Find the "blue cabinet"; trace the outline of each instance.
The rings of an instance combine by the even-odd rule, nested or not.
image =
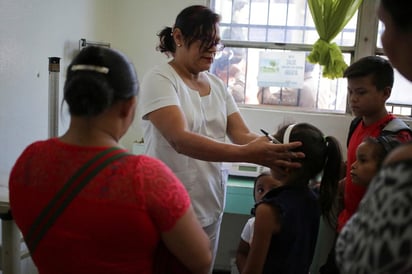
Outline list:
[[[254,178],[246,177],[233,176],[229,176],[227,187],[226,202],[224,212],[227,213],[239,214],[250,215],[251,208],[254,206],[253,190]]]

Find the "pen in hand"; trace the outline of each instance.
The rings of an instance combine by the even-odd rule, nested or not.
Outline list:
[[[264,129],[260,129],[261,132],[273,143],[277,144],[281,144],[281,142],[279,141],[271,135],[266,131]]]

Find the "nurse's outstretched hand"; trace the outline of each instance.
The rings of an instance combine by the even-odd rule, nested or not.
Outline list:
[[[265,166],[273,169],[275,168],[277,169],[281,167],[286,168],[297,168],[301,167],[299,160],[305,158],[304,153],[300,152],[295,152],[294,150],[302,145],[302,142],[293,142],[286,144],[275,144],[269,141],[265,136],[262,136],[245,145],[248,147],[250,162]]]

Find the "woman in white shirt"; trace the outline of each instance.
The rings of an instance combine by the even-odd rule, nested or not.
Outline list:
[[[204,6],[194,5],[186,8],[179,13],[173,27],[166,27],[158,34],[160,43],[157,49],[172,58],[169,62],[155,67],[144,76],[141,92],[138,100],[144,135],[146,154],[159,158],[169,166],[183,183],[188,191],[198,218],[211,241],[213,254],[216,254],[225,198],[227,171],[222,167],[222,162],[249,162],[271,167],[278,165],[290,168],[300,167],[299,163],[290,163],[290,158],[303,157],[302,154],[289,152],[289,150],[301,145],[299,142],[283,145],[272,144],[267,138],[251,132],[245,123],[233,98],[228,92],[223,82],[216,76],[208,72],[217,52],[224,48],[220,43],[219,26],[220,16]],[[226,143],[227,137],[231,142]]]

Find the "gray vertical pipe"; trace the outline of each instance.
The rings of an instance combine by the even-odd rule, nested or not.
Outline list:
[[[58,114],[59,106],[59,84],[60,62],[60,57],[49,57],[49,122],[48,127],[49,125],[48,134],[49,138],[58,136],[58,120],[59,112]]]
[[[11,216],[12,215],[8,213],[9,217],[2,216],[1,229],[2,238],[3,240],[1,249],[2,253],[1,260],[1,269],[3,274],[21,274],[21,253],[20,249],[21,245],[21,238],[20,231]]]

